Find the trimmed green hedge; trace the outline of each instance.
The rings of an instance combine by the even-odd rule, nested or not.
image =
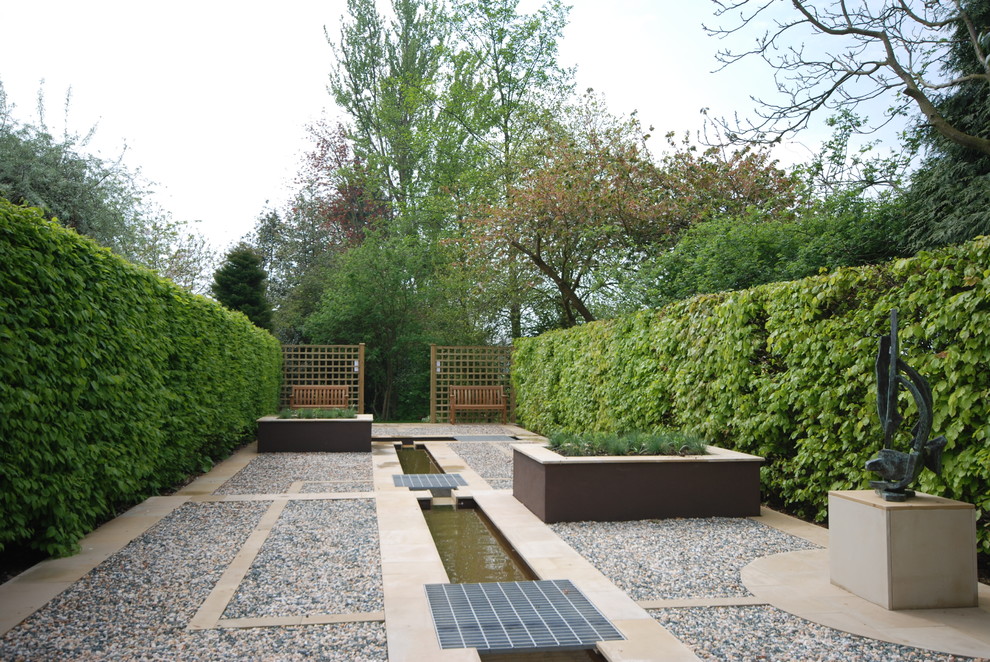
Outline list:
[[[214,459],[224,457],[254,429],[256,418],[277,409],[281,357],[278,341],[242,316],[121,259],[88,239],[44,219],[39,210],[17,207],[0,198],[0,530],[0,545],[26,546],[57,555],[72,553],[79,539],[115,509],[172,486],[191,473],[207,469]]]
[[[863,466],[883,445],[877,412],[874,367],[879,337],[889,332],[889,310],[899,308],[901,348],[907,362],[930,381],[934,400],[934,433],[948,437],[942,479],[925,470],[919,484],[923,491],[976,504],[980,518],[978,533],[981,552],[990,553],[990,238],[983,236],[970,243],[879,266],[842,269],[828,275],[684,300],[662,309],[517,340],[512,374],[520,423],[535,431],[625,431],[662,426],[691,429],[724,447],[765,456],[762,485],[769,499],[817,521],[826,518],[828,490],[865,489],[873,477]]]

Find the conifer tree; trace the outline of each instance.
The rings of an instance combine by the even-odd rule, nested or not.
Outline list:
[[[235,247],[227,254],[223,263],[215,273],[211,291],[216,300],[229,309],[242,312],[257,326],[264,329],[271,329],[272,311],[266,295],[267,275],[262,266],[262,258],[256,251],[247,245],[242,244]]]

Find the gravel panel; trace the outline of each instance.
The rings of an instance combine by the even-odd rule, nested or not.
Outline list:
[[[152,639],[183,628],[205,598],[269,505],[265,503],[186,503],[94,569],[0,640],[0,660],[23,655],[27,659],[44,659],[37,651],[57,650],[67,654],[79,654],[86,651],[102,651],[111,646],[123,644],[117,638],[129,638],[133,630],[142,629]]]
[[[650,614],[676,637],[689,646],[700,659],[724,661],[772,660],[886,662],[893,660],[912,662],[959,661],[971,659],[874,640],[846,633],[807,621],[770,606],[743,606],[735,607],[690,608],[649,610]]]
[[[583,522],[550,524],[551,529],[635,600],[748,596],[752,594],[742,585],[740,570],[752,560],[778,553],[809,549],[820,549],[817,545],[746,518],[681,518],[675,519],[616,522]]]
[[[370,453],[272,453],[259,455],[243,469],[228,480],[214,492],[219,495],[244,494],[274,494],[285,493],[294,481],[351,481],[372,483],[373,464]]]
[[[355,500],[291,501],[285,508],[225,612],[224,618],[291,616],[311,614],[341,614],[382,611],[384,607],[376,511],[373,499]]]
[[[186,503],[0,638],[0,660],[48,661],[53,660],[127,660],[182,661],[286,660],[387,661],[384,623],[363,623],[264,628],[187,631],[186,626],[271,503],[266,502]]]
[[[477,473],[483,478],[495,489],[506,489],[512,487],[513,466],[512,453],[510,445],[517,442],[460,442],[447,444],[455,452]]]

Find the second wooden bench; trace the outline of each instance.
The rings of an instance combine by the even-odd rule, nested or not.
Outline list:
[[[449,419],[451,424],[456,424],[456,411],[494,411],[501,412],[501,422],[506,424],[507,414],[507,406],[504,388],[500,386],[449,386]]]

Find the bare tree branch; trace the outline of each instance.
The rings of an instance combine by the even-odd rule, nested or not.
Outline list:
[[[757,104],[756,120],[715,120],[720,130],[731,138],[756,143],[773,143],[806,127],[811,118],[824,108],[831,111],[852,110],[860,103],[891,94],[894,103],[886,116],[863,128],[867,132],[877,129],[913,103],[933,128],[950,141],[990,155],[990,140],[969,134],[952,125],[939,110],[939,99],[926,93],[981,81],[990,82],[990,66],[979,31],[959,0],[883,0],[790,0],[791,16],[769,17],[785,3],[763,0],[742,0],[732,3],[715,0],[717,18],[736,15],[736,22],[728,27],[704,28],[710,35],[723,38],[770,21],[772,25],[756,37],[754,48],[741,51],[723,50],[718,53],[719,71],[746,57],[757,56],[772,66],[781,102],[774,102],[752,97]],[[982,68],[941,79],[929,70],[941,70],[947,50],[962,43],[972,48]],[[980,91],[990,97],[990,84]]]

